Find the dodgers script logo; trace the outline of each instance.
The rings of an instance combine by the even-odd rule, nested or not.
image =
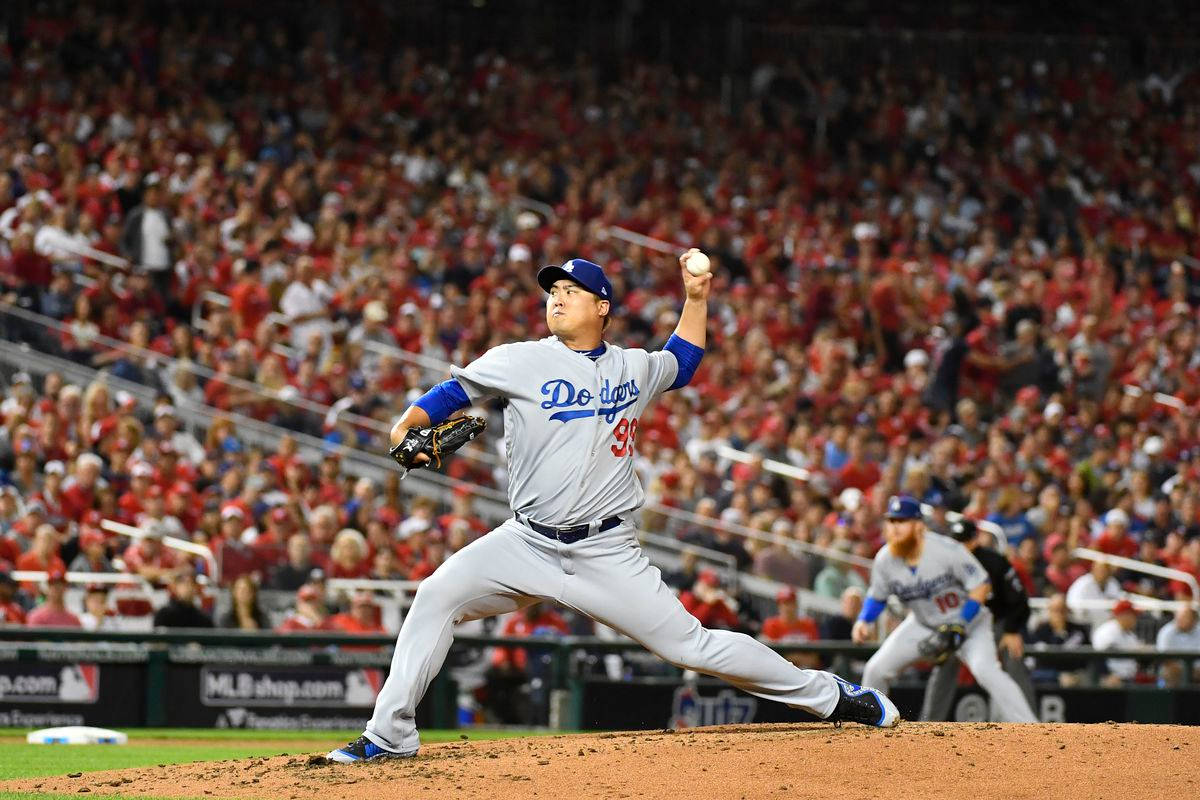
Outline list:
[[[600,387],[598,400],[603,405],[599,409],[586,408],[595,398],[589,390],[584,388],[578,389],[569,381],[562,379],[554,379],[542,384],[541,393],[548,398],[540,403],[542,409],[571,409],[554,412],[548,419],[566,422],[573,420],[598,416],[603,417],[609,425],[615,421],[620,412],[634,404],[640,394],[640,390],[632,379],[613,386],[606,377]]]

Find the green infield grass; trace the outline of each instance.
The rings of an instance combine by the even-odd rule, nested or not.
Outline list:
[[[358,736],[362,731],[280,731],[189,729],[126,729],[130,742],[125,745],[37,745],[24,743],[26,729],[0,729],[0,781],[84,772],[179,763],[325,752]],[[464,736],[473,740],[494,739],[547,734],[543,731],[469,730],[422,730],[423,744],[458,740]],[[17,793],[0,790],[0,800],[58,800],[68,795]]]

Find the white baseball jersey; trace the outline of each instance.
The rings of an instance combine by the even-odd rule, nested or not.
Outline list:
[[[625,349],[609,344],[595,361],[551,336],[544,339],[496,346],[464,368],[453,367],[450,374],[460,383],[473,403],[486,396],[504,399],[504,441],[509,470],[509,501],[512,509],[539,523],[560,527],[589,523],[639,508],[646,497],[632,465],[638,420],[651,401],[673,383],[678,373],[678,361],[670,352]]]
[[[961,622],[962,609],[971,590],[988,581],[987,574],[980,563],[964,545],[948,537],[927,531],[922,552],[916,568],[894,555],[886,544],[875,556],[868,595],[879,600],[886,600],[889,595],[894,595],[909,608],[920,623],[932,629],[944,623]]]
[[[514,517],[455,553],[421,584],[397,639],[390,670],[364,734],[377,746],[396,753],[415,754],[420,742],[415,722],[416,708],[451,647],[454,624],[519,609],[541,598],[576,610],[635,639],[666,660],[687,669],[718,676],[749,693],[830,717],[842,696],[842,683],[830,673],[798,668],[762,643],[740,632],[703,629],[663,581],[638,544],[631,512],[643,505],[645,495],[632,467],[638,420],[650,402],[674,383],[679,369],[675,354],[609,346],[595,359],[570,349],[554,336],[542,340],[501,345],[452,374],[472,402],[489,396],[506,400],[504,437],[510,477],[509,500],[514,511],[535,522],[559,528],[593,523],[620,514],[623,522],[567,543]]]

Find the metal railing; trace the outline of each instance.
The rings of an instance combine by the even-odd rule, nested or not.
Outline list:
[[[107,584],[119,586],[134,586],[150,592],[155,591],[156,587],[148,580],[136,574],[121,572],[90,572],[68,571],[64,574],[67,584]],[[38,583],[46,580],[49,574],[46,570],[17,570],[10,573],[11,577],[18,582]],[[207,576],[200,575],[196,577],[198,583],[205,584],[209,583]]]
[[[716,520],[669,506],[655,504],[646,506],[646,509],[656,514],[682,521],[687,524],[697,525],[716,530],[725,530],[735,534],[744,539],[752,539],[765,544],[781,544],[793,551],[829,560],[839,561],[848,565],[869,568],[873,560],[835,549],[826,547],[757,530],[741,524]]]
[[[1188,572],[1151,563],[1119,556],[1088,548],[1077,547],[1072,550],[1072,557],[1086,560],[1102,562],[1129,571],[1181,582],[1189,587],[1193,603],[1200,602],[1200,585],[1192,574]]]
[[[217,379],[233,388],[249,393],[264,400],[280,403],[324,417],[331,412],[333,408],[299,396],[282,395],[277,392],[266,390],[254,382],[228,374],[223,374],[188,359],[177,359],[151,349],[142,347],[98,333],[89,335],[89,342],[138,358],[150,359],[162,363],[170,369],[179,369],[206,380]],[[61,334],[72,336],[71,327],[55,319],[6,303],[0,302],[0,314],[7,315]],[[342,411],[337,416],[357,426],[386,434],[391,427],[372,418]]]
[[[191,555],[200,557],[205,561],[209,576],[216,583],[220,583],[220,568],[210,548],[196,543],[171,536],[162,536],[162,543],[164,547]],[[149,534],[143,529],[110,519],[103,519],[100,524],[101,528],[120,535],[129,537],[139,540],[146,538]]]

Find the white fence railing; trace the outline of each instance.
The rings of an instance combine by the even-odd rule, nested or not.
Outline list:
[[[1076,547],[1072,552],[1072,556],[1076,558],[1106,563],[1124,570],[1181,582],[1188,586],[1191,592],[1192,602],[1200,602],[1200,585],[1192,574],[1184,571],[1142,561],[1119,556],[1088,548]]]
[[[220,583],[220,571],[219,566],[210,548],[206,546],[171,536],[162,536],[162,543],[164,547],[201,558],[205,561],[209,575],[214,583]],[[100,522],[102,528],[114,533],[140,540],[148,535],[144,529],[129,525],[114,520],[106,519]]]

